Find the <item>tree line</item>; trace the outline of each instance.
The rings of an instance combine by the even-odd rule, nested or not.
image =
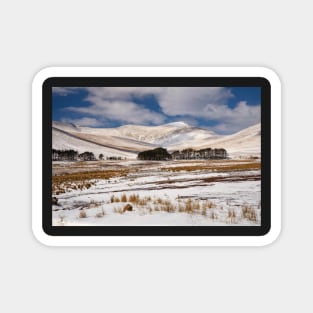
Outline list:
[[[180,151],[178,149],[170,154],[166,149],[160,147],[152,150],[148,150],[139,152],[137,158],[140,160],[169,160],[173,159],[177,160],[200,159],[226,159],[228,156],[227,152],[224,148],[220,148],[216,149],[208,148],[197,150],[190,148],[185,149]]]
[[[64,150],[52,149],[52,161],[92,161],[97,160],[93,152],[86,151],[80,154],[76,151],[71,149],[69,150]],[[122,160],[122,157],[118,156],[108,156],[107,155],[106,160]],[[101,152],[98,157],[98,160],[104,160],[104,156]]]

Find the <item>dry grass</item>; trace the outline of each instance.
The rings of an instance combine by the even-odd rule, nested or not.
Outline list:
[[[135,205],[141,206],[145,206],[152,200],[150,196],[148,197],[141,197],[137,194],[131,194],[128,199],[128,201]]]
[[[179,212],[191,214],[194,213],[199,213],[201,209],[200,201],[189,198],[189,199],[186,200],[182,202],[179,202],[178,209]],[[202,211],[203,213],[203,210]]]
[[[176,206],[172,204],[173,203],[169,200],[164,200],[160,208],[161,211],[166,211],[164,212],[172,213],[176,211]]]
[[[220,172],[241,171],[254,170],[258,170],[262,167],[260,162],[249,162],[245,163],[232,161],[230,164],[224,163],[220,163],[195,165],[177,166],[175,167],[163,168],[163,170],[175,172],[182,171],[204,171],[202,170]]]
[[[139,195],[137,194],[133,194],[129,196],[129,202],[133,203],[134,204],[138,204],[138,203],[140,199]]]
[[[235,211],[231,209],[232,210],[228,210],[228,223],[233,224],[237,222],[236,216],[236,212]]]
[[[213,211],[211,211],[209,216],[211,220],[212,218],[213,221],[218,219],[218,215]]]
[[[84,189],[88,189],[95,184],[96,180],[101,180],[105,179],[107,180],[114,177],[122,177],[127,175],[129,171],[126,169],[122,169],[118,170],[111,170],[99,171],[101,170],[84,172],[74,173],[65,173],[57,175],[52,175],[52,192],[57,195],[68,191],[74,189],[78,189],[82,190]]]
[[[123,208],[115,208],[114,206],[113,211],[114,213],[123,214],[124,213]]]
[[[104,217],[106,213],[105,212],[103,208],[100,208],[102,209],[98,212],[97,212],[95,216],[98,218],[100,218]]]
[[[83,210],[81,210],[79,214],[79,218],[87,218],[87,213]]]
[[[126,194],[122,194],[121,199],[120,198],[121,202],[127,202],[127,198]]]
[[[119,197],[114,195],[113,194],[110,198],[111,203],[118,202],[120,202],[121,201]]]
[[[249,220],[250,221],[256,222],[257,218],[257,214],[255,209],[251,206],[247,204],[245,204],[241,207],[242,217]]]
[[[206,201],[202,202],[202,208],[205,209],[211,209],[216,207],[215,203],[209,200],[204,200]]]

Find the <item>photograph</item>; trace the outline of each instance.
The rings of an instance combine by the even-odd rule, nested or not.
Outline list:
[[[92,87],[52,87],[52,226],[257,226],[261,225],[261,87],[242,86],[206,87]]]

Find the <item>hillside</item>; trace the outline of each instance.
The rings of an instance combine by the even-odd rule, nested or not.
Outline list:
[[[53,122],[53,148],[58,149],[75,149],[80,153],[85,151],[89,151],[93,152],[97,155],[101,153],[105,156],[118,156],[130,158],[135,158],[139,152],[159,147],[167,148],[169,151],[180,150],[191,147],[197,149],[209,147],[216,148],[226,148],[232,158],[234,157],[260,154],[260,124],[252,126],[232,135],[223,136],[206,129],[191,126],[183,122],[177,122],[156,126],[126,125],[115,128],[96,128],[82,127],[71,124],[57,122]]]

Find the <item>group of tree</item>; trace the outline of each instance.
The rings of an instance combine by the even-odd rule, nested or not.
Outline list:
[[[93,153],[91,152],[85,151],[87,152],[82,153],[78,155],[79,160],[88,161],[92,161],[96,160],[96,159]]]
[[[167,150],[163,148],[159,147],[160,148],[155,148],[157,149],[143,151],[139,153],[137,158],[140,160],[168,160],[172,159],[171,153],[170,155]]]
[[[197,150],[195,150],[191,148],[188,148],[181,151],[175,151],[171,154],[173,159],[226,159],[228,156],[227,151],[223,148],[219,148],[211,149],[213,148],[208,148]]]
[[[52,161],[92,161],[97,160],[95,156],[92,152],[86,151],[80,154],[76,151],[71,149],[72,150],[64,150],[52,149]],[[106,160],[122,160],[122,157],[118,156],[108,156],[107,155]],[[98,156],[99,161],[100,160],[104,160],[104,156],[101,152]]]
[[[91,152],[86,151],[86,152],[79,154],[78,151],[72,150],[73,149],[68,150],[64,150],[52,149],[52,161],[76,161],[80,160],[89,161],[96,160],[96,159],[93,153]]]
[[[77,160],[78,156],[78,152],[74,150],[62,150],[52,149],[52,160],[55,161],[73,161]]]

